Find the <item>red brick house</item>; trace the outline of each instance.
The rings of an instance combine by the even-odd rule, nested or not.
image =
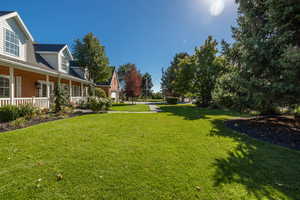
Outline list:
[[[105,82],[100,82],[96,83],[96,87],[98,87],[102,89],[106,92],[107,97],[109,97],[115,101],[115,102],[119,102],[120,86],[117,72],[115,67],[111,67],[111,71],[109,79]]]
[[[53,93],[54,83],[60,81],[71,97],[71,101],[75,103],[86,98],[87,94],[87,86],[94,84],[87,79],[87,72],[78,67],[73,65],[73,57],[67,45],[63,44],[43,44],[35,42],[31,34],[17,12],[0,11],[0,106],[11,104],[17,104],[32,103],[36,106],[40,107],[49,108],[51,96]]]

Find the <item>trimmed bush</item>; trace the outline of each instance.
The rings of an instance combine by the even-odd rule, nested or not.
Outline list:
[[[23,117],[27,119],[27,120],[32,119],[35,114],[37,113],[38,109],[34,107],[30,104],[24,104],[22,105],[17,106],[15,105],[8,105],[1,107],[0,108],[0,122],[8,122],[16,120],[18,118]]]
[[[174,105],[178,103],[179,99],[176,97],[167,97],[166,100],[167,104],[173,104]]]
[[[107,111],[112,105],[111,100],[107,98],[102,98],[92,97],[88,99],[87,107],[95,112],[103,111]]]
[[[5,105],[7,106],[0,107],[0,122],[8,122],[16,120],[19,116],[20,118],[20,112],[18,107],[13,105]]]
[[[27,121],[26,118],[22,117],[18,118],[15,120],[9,123],[10,125],[11,126],[15,128],[21,128],[25,127]]]
[[[28,104],[22,104],[24,105],[20,105],[18,106],[19,112],[19,117],[25,117],[27,120],[32,119],[35,114],[36,114],[38,109],[33,106],[34,105]]]
[[[102,88],[95,88],[95,96],[99,98],[106,98],[107,96],[105,92]]]

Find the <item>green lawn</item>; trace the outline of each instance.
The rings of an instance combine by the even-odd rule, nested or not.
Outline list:
[[[143,112],[150,111],[149,106],[144,104],[113,104],[113,106],[111,108],[112,111],[121,111],[138,112]]]
[[[223,126],[222,120],[230,117],[239,116],[234,113],[212,110],[200,110],[190,106],[160,106],[166,112],[150,114],[95,114],[51,122],[20,130],[0,134],[0,199],[41,199],[45,200],[74,199],[124,199],[133,200],[168,199],[235,200],[259,200],[300,199],[300,152],[294,151],[257,141],[241,134],[235,133]],[[58,182],[56,174],[61,174],[64,178]]]

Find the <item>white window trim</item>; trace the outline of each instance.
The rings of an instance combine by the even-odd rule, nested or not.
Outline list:
[[[81,95],[81,86],[77,85],[72,85],[72,97],[80,97]],[[76,92],[76,91],[75,92],[76,88],[80,90],[77,91],[78,93],[79,94],[75,96]]]
[[[47,81],[41,80],[36,81],[41,84],[43,84],[47,85]],[[43,91],[42,90],[42,86],[40,90],[39,88],[38,95],[40,97],[42,97]],[[49,82],[49,83],[52,87],[54,90],[54,82]],[[51,94],[51,91],[50,92]]]
[[[21,56],[21,46],[19,37],[18,39],[18,54],[20,55],[16,55],[6,51],[6,31],[9,31],[15,34],[16,35],[18,34],[13,31],[6,28],[3,28],[3,50],[4,54],[14,58],[20,58]],[[8,42],[12,43],[9,41],[8,41]],[[15,43],[14,45],[16,45]]]
[[[9,79],[11,77],[8,75],[4,75],[0,74],[0,77],[7,78]]]
[[[10,77],[6,75],[0,75],[0,77],[5,78],[7,78],[9,81]],[[9,98],[9,96],[7,97],[0,97],[3,98]],[[7,88],[10,88],[10,84],[9,87]],[[10,94],[10,91],[9,92]]]

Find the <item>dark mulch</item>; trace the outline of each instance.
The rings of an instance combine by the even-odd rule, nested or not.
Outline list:
[[[300,126],[293,117],[287,116],[260,116],[254,118],[242,119],[230,120],[225,122],[226,126],[236,131],[244,133],[251,137],[271,143],[286,147],[293,149],[300,150]]]
[[[47,117],[43,118],[36,118],[25,122],[25,123],[22,127],[18,127],[12,126],[10,122],[4,123],[0,123],[0,133],[4,132],[11,131],[19,129],[28,127],[39,124],[52,121],[56,121],[57,120],[69,118],[79,116],[86,114],[87,113],[77,112],[75,113],[67,114],[58,116],[54,115],[47,115]]]

